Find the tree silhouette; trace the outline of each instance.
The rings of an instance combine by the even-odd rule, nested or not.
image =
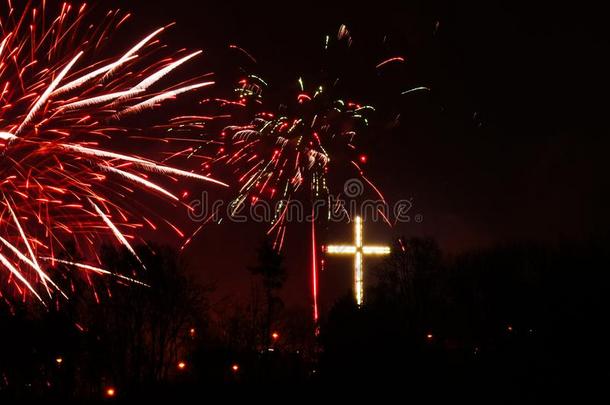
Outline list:
[[[180,261],[176,252],[170,248],[161,246],[141,246],[134,248],[147,270],[141,270],[141,266],[127,249],[118,250],[110,246],[105,246],[101,252],[102,261],[107,269],[120,274],[131,274],[138,268],[138,279],[149,286],[131,285],[117,291],[113,288],[98,312],[98,319],[91,325],[104,339],[104,344],[114,361],[107,365],[111,368],[113,378],[123,381],[135,389],[166,380],[189,344],[191,329],[201,330],[206,307],[205,291],[187,277],[184,263]],[[116,279],[113,284],[125,284]]]
[[[279,312],[283,306],[283,302],[277,294],[278,290],[282,287],[286,279],[286,270],[283,264],[284,257],[274,249],[270,241],[266,239],[258,250],[258,261],[257,265],[249,267],[249,271],[254,275],[260,277],[260,281],[264,295],[265,309],[262,324],[262,342],[265,346],[269,346],[270,337],[273,325]],[[255,290],[252,295],[256,294]]]

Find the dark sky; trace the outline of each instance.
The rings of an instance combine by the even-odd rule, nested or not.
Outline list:
[[[280,5],[263,1],[147,1],[120,2],[136,14],[131,24],[141,32],[173,20],[178,24],[163,39],[172,45],[204,49],[200,72],[216,71],[221,82],[238,62],[227,54],[227,44],[237,44],[258,58],[258,72],[276,83],[293,83],[301,73],[315,72],[320,46],[325,34],[335,34],[340,23],[349,26],[354,40],[353,52],[361,52],[363,64],[373,65],[388,56],[401,55],[408,59],[403,70],[389,73],[396,85],[375,86],[366,75],[359,78],[361,86],[354,86],[354,95],[371,101],[380,108],[380,120],[401,113],[400,126],[376,135],[375,141],[367,144],[370,156],[367,170],[391,199],[413,198],[413,213],[423,214],[422,224],[403,224],[391,230],[373,223],[367,231],[368,240],[389,241],[395,235],[435,237],[449,254],[515,240],[553,241],[591,236],[608,228],[608,126],[606,122],[607,90],[607,30],[600,12],[580,2],[576,6],[554,3],[534,5],[524,1],[463,1],[285,2]],[[199,236],[185,254],[198,274],[217,283],[218,294],[245,294],[250,281],[245,266],[254,262],[255,250],[265,231],[264,226],[224,224],[211,226]],[[309,243],[307,228],[296,226],[288,235],[286,250],[289,272],[286,301],[306,305],[309,295],[307,254]],[[351,261],[331,261],[321,282],[326,283],[324,301],[329,302],[351,285]],[[431,94],[397,98],[393,94],[410,86],[425,85],[432,89]],[[349,242],[351,227],[343,224],[328,232]],[[390,38],[390,46],[381,46],[384,36]],[[352,80],[363,71],[355,66]]]

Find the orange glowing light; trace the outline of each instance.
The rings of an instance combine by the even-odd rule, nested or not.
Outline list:
[[[186,368],[186,363],[184,361],[180,361],[177,365],[178,369],[183,370]]]
[[[237,372],[239,369],[239,365],[237,364],[233,364],[232,367],[233,372]]]
[[[277,340],[279,337],[279,333],[275,332],[273,332],[272,335],[273,340]]]
[[[63,360],[63,358],[59,357],[58,356],[55,360],[55,361],[58,365],[62,364]]]
[[[433,337],[434,336],[430,333],[426,335],[426,338],[429,340],[431,340]]]
[[[114,387],[107,387],[105,391],[105,395],[108,397],[114,397],[116,395],[116,391]]]

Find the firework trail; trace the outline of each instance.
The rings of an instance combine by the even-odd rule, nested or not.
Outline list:
[[[175,193],[158,182],[179,184],[183,181],[203,181],[227,186],[218,180],[170,165],[167,158],[159,160],[133,152],[132,129],[119,122],[121,118],[160,106],[164,102],[187,92],[196,91],[213,83],[200,77],[168,86],[165,78],[202,52],[168,54],[159,38],[167,27],[157,29],[116,56],[107,56],[111,34],[129,19],[131,15],[111,10],[100,20],[93,20],[85,4],[76,7],[64,2],[54,11],[43,2],[30,1],[26,7],[16,7],[8,0],[0,20],[0,297],[7,299],[1,292],[9,288],[24,298],[32,295],[44,303],[56,295],[67,295],[53,276],[58,264],[69,265],[85,273],[112,274],[94,264],[82,263],[70,257],[65,248],[67,243],[74,244],[83,257],[95,258],[95,249],[105,240],[114,239],[138,258],[131,244],[145,224],[156,229],[152,220],[142,215],[147,208],[136,200],[139,193],[154,194],[175,205],[183,204]],[[146,136],[170,144],[171,125],[146,128]],[[191,151],[183,148],[178,152],[164,152],[173,158]],[[127,276],[114,274],[119,279],[136,282]]]
[[[325,210],[328,218],[333,211],[342,210],[349,216],[344,206],[340,203],[342,190],[333,197],[328,177],[333,171],[331,162],[336,159],[345,166],[346,160],[353,177],[363,179],[376,190],[375,186],[367,180],[361,166],[367,159],[366,155],[359,153],[356,144],[357,133],[367,130],[368,123],[367,115],[374,111],[373,107],[335,97],[332,87],[320,85],[308,91],[300,78],[299,87],[290,111],[258,113],[254,120],[247,125],[226,127],[223,132],[227,142],[223,151],[213,160],[234,168],[240,186],[239,193],[232,203],[232,209],[237,211],[246,204],[256,205],[260,199],[276,201],[274,217],[268,232],[274,234],[273,247],[279,250],[283,249],[288,224],[287,215],[290,205],[296,200],[303,199],[311,204],[311,285],[314,323],[319,315],[317,300],[318,290],[318,266],[315,222],[323,218],[324,213],[313,209],[317,202],[324,202],[317,205]],[[258,94],[246,88],[248,83],[244,81],[242,97],[258,98]],[[347,198],[357,198],[357,195],[347,195]]]
[[[345,209],[346,202],[371,197],[386,204],[383,193],[367,176],[364,169],[368,161],[368,155],[360,151],[363,138],[372,133],[368,120],[375,114],[375,108],[352,98],[354,86],[343,86],[343,75],[354,68],[353,63],[362,63],[346,57],[353,43],[351,33],[345,25],[341,25],[335,36],[325,36],[323,58],[330,63],[308,79],[298,77],[290,93],[279,89],[280,102],[272,102],[266,94],[274,92],[273,86],[257,75],[248,74],[239,81],[235,89],[237,100],[217,100],[205,99],[204,103],[216,101],[222,106],[240,109],[234,117],[247,117],[244,124],[226,126],[215,140],[216,149],[211,151],[208,146],[201,146],[202,155],[208,157],[203,166],[207,168],[215,165],[230,169],[239,185],[238,192],[230,206],[234,213],[249,205],[254,206],[262,201],[273,202],[274,213],[268,232],[274,239],[273,246],[280,251],[284,245],[289,219],[290,206],[296,202],[311,205],[311,284],[314,320],[318,320],[318,261],[316,235],[316,224],[335,215],[343,217],[358,214]],[[375,72],[380,74],[395,65],[405,64],[404,56],[392,56],[373,65]],[[230,45],[230,49],[236,50],[256,66],[256,60],[250,53],[236,45]],[[381,218],[391,227],[391,221],[380,208],[376,207]],[[428,89],[424,86],[401,92],[401,95]],[[356,185],[357,190],[348,190],[349,181]],[[188,238],[183,248],[192,240]],[[338,184],[345,186],[337,190]]]

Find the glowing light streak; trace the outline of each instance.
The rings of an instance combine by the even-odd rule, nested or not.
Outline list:
[[[326,248],[326,253],[340,255],[354,255],[354,289],[355,299],[358,306],[362,305],[364,298],[364,276],[363,257],[369,255],[379,256],[390,254],[390,248],[386,246],[367,245],[363,245],[363,228],[361,216],[356,216],[354,220],[354,245],[328,245]]]

